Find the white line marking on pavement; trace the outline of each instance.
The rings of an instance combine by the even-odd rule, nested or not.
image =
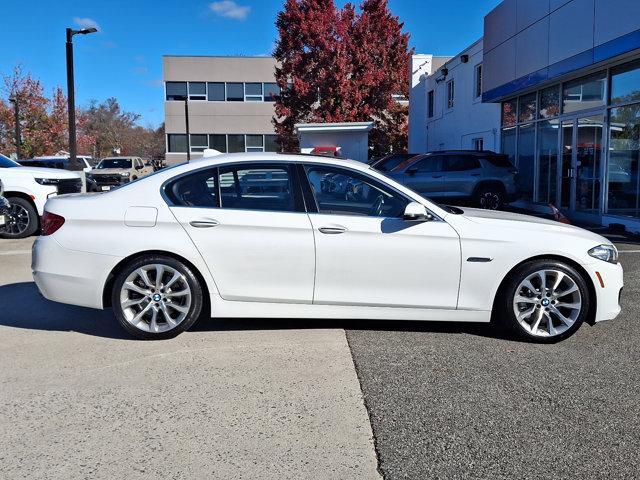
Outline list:
[[[33,252],[30,250],[16,250],[14,251],[0,252],[0,256],[19,255],[30,254]]]
[[[619,250],[619,253],[640,253],[640,250]]]

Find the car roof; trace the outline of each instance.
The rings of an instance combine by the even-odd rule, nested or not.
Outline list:
[[[478,155],[501,155],[501,154],[488,150],[444,150],[440,151],[436,151],[428,152],[422,155],[440,155],[455,154]]]
[[[114,156],[112,157],[105,157],[101,159],[104,160],[125,160],[136,159],[140,157],[132,156]]]

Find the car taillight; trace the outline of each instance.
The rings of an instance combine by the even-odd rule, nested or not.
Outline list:
[[[45,211],[42,220],[42,235],[45,236],[50,235],[54,233],[62,227],[65,222],[65,218],[59,215],[49,212]]]

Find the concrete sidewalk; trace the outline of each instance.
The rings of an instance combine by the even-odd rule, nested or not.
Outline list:
[[[42,300],[30,279],[28,251],[31,241],[0,243],[0,252],[14,252],[0,257],[0,403],[0,478],[222,478],[371,479],[379,477],[370,424],[343,329],[291,329],[289,324],[256,323],[254,327],[242,324],[207,322],[175,339],[161,342],[140,342],[127,339],[109,313],[69,307]]]

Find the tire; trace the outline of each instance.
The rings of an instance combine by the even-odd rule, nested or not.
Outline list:
[[[591,295],[584,278],[572,267],[562,262],[551,260],[535,260],[524,264],[509,274],[496,302],[497,313],[504,327],[517,338],[536,343],[555,343],[570,337],[578,330],[587,317],[591,304]],[[544,272],[545,283],[548,290],[542,291],[542,277],[539,272]]]
[[[6,197],[11,206],[11,213],[6,223],[0,232],[0,238],[9,239],[19,239],[31,236],[38,230],[39,224],[38,214],[33,204],[27,200],[20,197]]]
[[[159,255],[146,255],[130,262],[116,277],[111,294],[112,305],[115,316],[125,330],[138,339],[147,340],[157,340],[173,338],[191,327],[201,315],[204,301],[202,286],[192,270],[181,262],[170,257]],[[162,272],[159,282],[157,276],[158,272]],[[141,272],[146,273],[146,278]]]
[[[499,210],[504,205],[505,199],[504,189],[497,186],[482,186],[475,192],[475,202],[478,207],[482,209],[493,210]]]

